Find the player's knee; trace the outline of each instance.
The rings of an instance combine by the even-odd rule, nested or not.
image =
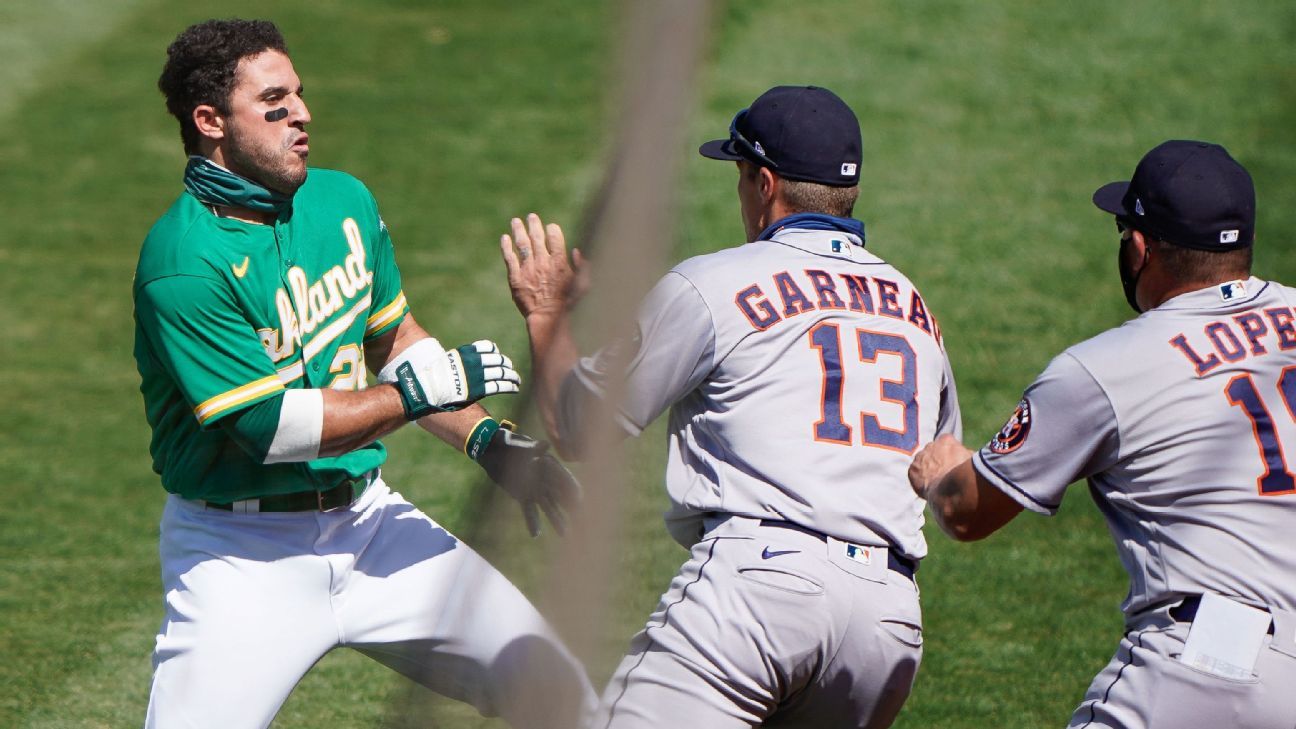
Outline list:
[[[513,639],[498,653],[489,668],[491,686],[496,694],[493,698],[502,716],[514,726],[532,729],[566,729],[582,726],[594,708],[596,698],[583,667],[555,640],[543,635],[527,635]]]

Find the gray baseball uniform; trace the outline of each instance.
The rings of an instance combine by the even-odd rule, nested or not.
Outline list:
[[[921,654],[921,617],[911,569],[927,552],[921,529],[924,507],[908,487],[906,472],[913,453],[939,433],[961,431],[955,388],[937,326],[916,288],[902,273],[864,249],[861,237],[826,215],[788,217],[771,238],[691,259],[675,267],[651,290],[640,310],[635,336],[582,361],[564,383],[558,425],[569,442],[581,426],[591,397],[602,397],[611,377],[623,377],[628,395],[619,412],[622,426],[634,436],[670,406],[666,481],[672,506],[666,517],[669,530],[692,553],[607,688],[602,726],[626,727],[887,726],[908,694]]]
[[[1128,631],[1114,659],[1095,680],[1070,723],[1074,727],[1292,727],[1296,719],[1296,565],[1296,552],[1288,547],[1296,509],[1296,405],[1296,290],[1253,277],[1182,294],[1120,327],[1076,345],[1057,357],[1028,389],[1007,426],[972,459],[977,472],[1024,507],[1042,514],[1055,514],[1067,484],[1083,477],[1107,521],[1131,581],[1124,607]],[[1232,678],[1187,663],[1185,639],[1203,620],[1194,616],[1204,595],[1221,595],[1271,612],[1252,636],[1235,625],[1234,643],[1253,640],[1261,646],[1253,665],[1241,665]]]

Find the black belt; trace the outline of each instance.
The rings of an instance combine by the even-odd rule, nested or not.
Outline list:
[[[894,548],[887,547],[887,568],[903,575],[912,580],[918,568],[918,562],[898,554]],[[765,526],[790,529],[807,534],[825,542],[827,541],[827,535],[791,522],[779,520],[761,519],[759,525]]]
[[[360,497],[369,484],[369,479],[362,476],[347,479],[338,485],[325,490],[309,491],[272,495],[246,500],[257,502],[256,512],[292,512],[315,511],[327,512],[347,507]],[[227,511],[234,511],[234,504],[205,501],[206,507]]]
[[[1191,623],[1194,619],[1200,606],[1201,599],[1201,595],[1194,595],[1186,598],[1181,602],[1170,609],[1168,615],[1178,622],[1184,622]],[[1274,625],[1271,619],[1267,633],[1270,635],[1274,635]]]

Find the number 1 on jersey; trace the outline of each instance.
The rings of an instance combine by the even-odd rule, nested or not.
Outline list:
[[[820,361],[823,371],[823,380],[821,418],[814,426],[815,440],[851,445],[853,441],[851,428],[842,419],[843,377],[840,354],[841,350],[840,335],[838,326],[825,323],[817,326],[810,331],[811,346],[819,350]]]
[[[1250,420],[1261,457],[1265,465],[1265,471],[1256,481],[1261,495],[1272,495],[1296,493],[1296,478],[1288,466],[1282,445],[1278,438],[1273,417],[1261,398],[1251,374],[1241,374],[1232,378],[1225,387],[1225,393],[1230,404],[1240,407]],[[1296,366],[1290,366],[1282,371],[1278,380],[1278,390],[1289,415],[1296,422]]]
[[[881,399],[901,405],[904,428],[897,430],[883,426],[876,414],[860,412],[863,445],[889,449],[911,454],[916,449],[918,440],[918,406],[916,398],[917,367],[914,349],[903,336],[856,328],[859,362],[875,363],[881,353],[896,355],[901,359],[901,380],[878,379]],[[814,424],[815,440],[847,445],[853,444],[852,428],[843,419],[843,405],[845,374],[839,325],[825,322],[818,325],[809,332],[810,346],[818,350],[823,377],[821,400],[821,419]]]

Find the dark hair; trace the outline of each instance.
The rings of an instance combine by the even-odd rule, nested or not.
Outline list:
[[[158,88],[165,96],[168,110],[179,122],[181,136],[186,154],[198,154],[200,137],[192,118],[192,110],[200,105],[211,105],[224,114],[229,114],[229,100],[234,84],[239,61],[271,49],[288,55],[285,42],[278,28],[271,21],[238,19],[218,20],[213,19],[193,25],[180,33],[167,49],[167,59],[158,82]]]
[[[1187,284],[1193,283],[1210,284],[1233,279],[1244,279],[1250,275],[1253,257],[1253,247],[1249,246],[1231,251],[1210,251],[1193,249],[1179,246],[1167,241],[1157,241],[1158,252],[1162,259],[1162,264],[1166,272],[1177,281]]]

